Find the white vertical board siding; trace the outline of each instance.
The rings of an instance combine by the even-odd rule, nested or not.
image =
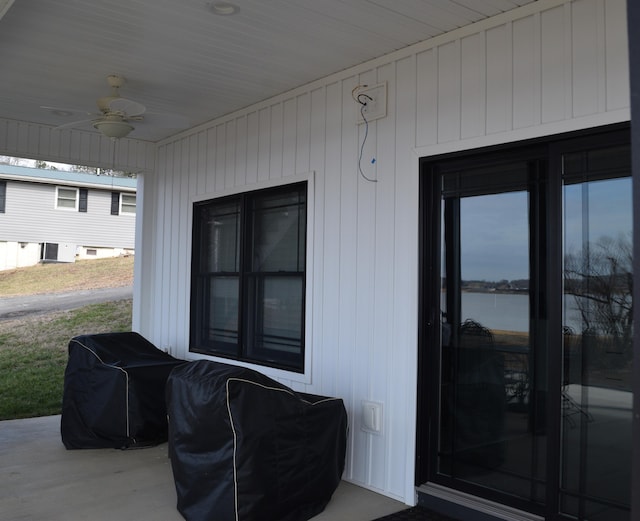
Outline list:
[[[486,82],[487,73],[485,32],[481,32],[461,39],[461,135],[462,139],[483,135],[485,131],[486,113]]]
[[[512,33],[512,23],[505,23],[485,31],[486,73],[487,90],[486,95],[486,114],[485,130],[488,135],[506,132],[512,128],[513,106],[513,77],[512,72],[513,56]],[[430,143],[420,143],[425,146]]]
[[[376,371],[384,385],[382,389],[374,379],[369,382],[370,390],[375,400],[386,402],[385,429],[386,437],[384,441],[385,459],[383,490],[410,503],[414,496],[413,479],[415,456],[415,426],[417,367],[418,240],[418,157],[411,152],[416,142],[417,113],[415,106],[420,86],[415,56],[410,56],[397,62],[397,77],[395,103],[395,153],[392,166],[394,174],[389,176],[389,194],[380,193],[380,227],[378,255],[380,259],[380,279],[386,282],[378,298],[379,307],[376,313],[379,317],[389,316],[386,328],[380,330],[376,336],[379,342],[377,349],[383,359],[377,362]],[[371,466],[380,456],[374,452],[371,456]]]
[[[417,114],[416,133],[416,144],[429,145],[437,143],[438,101],[438,68],[437,53],[435,49],[429,49],[417,54],[417,84],[419,88],[417,92],[416,110]]]
[[[540,18],[537,14],[513,22],[512,27],[513,57],[513,128],[530,127],[540,123],[540,67],[541,63],[540,57],[540,40],[539,36]]]
[[[320,304],[323,314],[321,324],[314,324],[314,331],[323,330],[323,346],[330,346],[323,349],[312,350],[312,354],[319,350],[317,357],[320,366],[313,366],[314,375],[321,368],[323,380],[322,384],[327,393],[336,396],[347,383],[342,381],[343,375],[337,369],[346,363],[344,345],[340,343],[339,326],[343,311],[340,300],[342,281],[340,277],[340,259],[344,257],[341,247],[342,199],[340,181],[342,174],[340,159],[342,155],[341,119],[342,107],[342,91],[340,81],[327,85],[324,100],[325,108],[321,113],[325,121],[325,135],[320,137],[320,143],[324,143],[324,169],[318,176],[323,184],[324,197],[322,201],[316,201],[316,206],[322,205],[325,210],[324,223],[318,223],[323,237],[324,255],[319,263],[323,266],[323,279],[322,292],[323,300]]]
[[[359,84],[358,78],[354,76],[338,83],[337,90],[340,97],[338,106],[342,109],[329,115],[335,120],[336,134],[336,144],[339,148],[336,166],[337,179],[333,176],[331,188],[335,196],[325,200],[325,211],[333,211],[339,207],[340,220],[337,229],[327,231],[338,234],[337,244],[339,255],[333,255],[328,252],[331,257],[330,262],[336,273],[339,284],[334,302],[338,305],[339,314],[333,326],[337,329],[337,346],[325,346],[334,351],[333,357],[338,364],[332,367],[336,372],[336,395],[343,398],[350,420],[351,427],[348,432],[350,447],[362,436],[358,431],[358,403],[354,388],[362,372],[366,371],[367,360],[357,358],[358,348],[356,342],[360,327],[356,327],[358,289],[356,282],[359,261],[364,262],[363,256],[358,257],[357,244],[358,181],[357,168],[358,129],[355,124],[356,112],[351,97],[352,85]],[[362,451],[349,451],[347,455],[347,475],[359,483],[364,480],[364,468],[353,466],[361,461]],[[324,363],[332,364],[332,357],[328,353]],[[368,320],[362,327],[370,327]],[[357,366],[360,370],[354,371]]]
[[[541,13],[541,45],[540,49],[541,61],[544,65],[541,69],[541,121],[545,123],[561,120],[572,114],[566,110],[567,101],[570,97],[570,75],[565,63],[570,62],[571,44],[571,29],[567,22],[571,18],[565,15],[566,6],[559,6]]]
[[[440,45],[437,49],[437,60],[438,95],[437,99],[438,107],[438,124],[437,139],[439,143],[460,140],[461,112],[462,108],[461,97],[461,63],[460,48],[461,44],[460,39]]]
[[[182,318],[172,322],[176,325],[172,331],[171,346],[180,346],[183,342],[183,338],[188,337],[189,331],[189,309],[190,293],[183,288],[189,288],[190,258],[189,251],[191,240],[188,233],[184,233],[184,230],[189,230],[189,213],[184,211],[184,208],[188,208],[189,202],[195,194],[195,181],[198,176],[180,175],[177,180],[175,190],[179,191],[180,203],[177,209],[177,215],[174,216],[175,234],[172,244],[177,244],[178,251],[183,253],[177,256],[177,263],[172,267],[175,274],[172,279],[176,281],[176,286],[172,289],[175,293],[175,315]],[[192,147],[198,136],[193,135],[181,140],[179,144],[180,150],[180,158],[176,169],[181,173],[196,172],[195,166],[190,159],[196,156],[192,151]]]
[[[309,125],[309,170],[315,172],[314,184],[316,205],[316,211],[311,225],[314,229],[315,242],[313,251],[317,259],[323,259],[323,262],[316,262],[314,272],[309,276],[314,288],[314,303],[318,303],[312,308],[312,345],[324,345],[328,342],[337,345],[331,331],[326,328],[318,327],[328,319],[335,319],[337,315],[331,315],[331,308],[326,306],[331,300],[331,292],[327,285],[331,281],[327,276],[327,268],[324,261],[326,257],[326,250],[329,240],[325,235],[327,228],[326,224],[329,215],[325,214],[326,202],[326,165],[328,161],[326,154],[327,111],[326,106],[328,89],[318,88],[310,92]],[[311,350],[313,372],[318,388],[326,389],[328,394],[335,395],[335,373],[329,366],[330,362],[324,363],[328,354],[324,349]]]
[[[603,10],[603,1],[581,0],[573,3],[572,8],[572,16],[575,21],[572,34],[573,70],[573,109],[576,116],[594,113],[604,104],[604,91],[602,83],[604,82],[604,65],[603,57],[600,51],[603,37],[603,18],[598,16]]]
[[[310,150],[311,116],[311,94],[306,93],[297,97],[295,114],[296,120],[296,130],[293,138],[296,144],[295,165],[291,168],[291,172],[302,172],[314,170],[310,166]]]
[[[629,106],[627,80],[624,0],[540,1],[334,75],[233,114],[158,145],[156,172],[144,178],[145,216],[142,261],[146,271],[142,281],[141,332],[159,347],[170,347],[175,356],[188,357],[191,228],[192,202],[240,190],[250,190],[307,174],[314,184],[308,217],[313,261],[306,277],[313,290],[308,304],[310,369],[305,376],[281,374],[281,381],[299,390],[343,398],[351,422],[345,479],[412,504],[414,499],[418,305],[418,157],[478,147],[628,120]],[[356,85],[387,85],[387,117],[370,122],[368,129],[356,123],[359,107],[351,95]],[[379,435],[361,430],[360,409],[363,399],[383,403],[383,429]],[[362,148],[362,171],[371,181],[359,174],[358,159]]]
[[[630,96],[629,87],[628,50],[628,38],[627,31],[621,29],[620,20],[625,20],[626,10],[625,2],[607,2],[604,21],[605,41],[605,53],[604,57],[607,70],[605,77],[606,105],[606,110],[614,110],[627,107],[627,100]]]
[[[78,165],[105,167],[107,165],[115,169],[134,172],[153,172],[156,146],[151,143],[129,139],[114,141],[97,133],[74,130],[56,131],[51,127],[9,120],[0,118],[0,155],[38,159]]]

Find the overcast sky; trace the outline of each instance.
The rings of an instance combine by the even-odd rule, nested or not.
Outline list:
[[[461,204],[462,278],[466,280],[482,280],[491,281],[523,279],[529,279],[529,257],[528,196],[526,192],[507,193],[463,198]],[[566,251],[574,251],[582,246],[583,236],[594,243],[606,235],[617,240],[622,234],[630,238],[632,205],[631,178],[590,182],[586,185],[578,184],[565,187],[564,200]]]

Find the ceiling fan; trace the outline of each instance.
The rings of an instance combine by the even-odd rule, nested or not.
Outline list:
[[[124,77],[115,74],[107,76],[107,82],[111,90],[109,95],[98,98],[96,102],[99,113],[82,112],[94,118],[70,122],[56,127],[55,130],[86,126],[90,125],[106,136],[113,139],[125,138],[135,128],[133,123],[141,123],[145,121],[146,107],[140,103],[124,98],[120,94],[120,88],[126,81]],[[178,115],[168,114],[148,113],[154,115],[152,124],[165,128],[186,129],[189,125],[186,119]],[[58,115],[67,115],[81,111],[42,106]]]

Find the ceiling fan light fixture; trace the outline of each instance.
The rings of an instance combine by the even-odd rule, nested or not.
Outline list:
[[[123,121],[111,121],[108,120],[104,121],[99,121],[93,124],[94,128],[95,128],[101,132],[106,136],[110,138],[117,139],[126,137],[134,128],[134,127]]]
[[[239,11],[239,7],[231,3],[225,2],[209,2],[209,6],[213,13],[217,15],[226,16],[234,15]]]

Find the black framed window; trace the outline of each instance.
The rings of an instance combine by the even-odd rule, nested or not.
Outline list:
[[[193,215],[193,234],[190,351],[242,360],[302,372],[304,368],[304,347],[307,182],[293,184],[195,203]]]

